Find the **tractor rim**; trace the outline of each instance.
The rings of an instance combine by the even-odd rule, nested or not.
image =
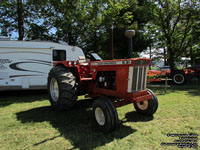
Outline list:
[[[180,84],[184,82],[184,76],[181,74],[176,74],[174,77],[174,79],[175,83]]]
[[[141,110],[146,110],[148,107],[148,100],[147,100],[137,103],[138,108]]]
[[[58,84],[55,78],[52,78],[50,84],[50,93],[53,101],[56,102],[57,102],[59,95],[59,91]]]
[[[102,126],[105,124],[105,116],[102,109],[99,107],[98,106],[95,110],[95,117],[98,124]]]

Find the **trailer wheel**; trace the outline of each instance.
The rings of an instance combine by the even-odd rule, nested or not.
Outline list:
[[[99,129],[105,133],[111,132],[112,131],[117,127],[118,123],[118,115],[116,109],[113,104],[110,100],[104,97],[101,97],[94,101],[93,106],[93,114],[95,122],[95,124]]]
[[[52,107],[58,110],[67,110],[73,107],[76,102],[77,98],[77,92],[76,81],[74,76],[70,71],[65,68],[61,66],[57,66],[59,67],[54,67],[50,72],[48,78],[48,88],[49,100],[51,104]]]
[[[152,94],[152,99],[143,101],[138,103],[134,103],[134,106],[137,112],[141,114],[150,116],[154,114],[156,111],[158,107],[158,101],[156,96],[152,91],[148,89],[147,92],[150,94]]]
[[[182,72],[176,72],[172,75],[172,79],[175,84],[180,85],[184,84],[186,82],[186,78],[184,73]]]

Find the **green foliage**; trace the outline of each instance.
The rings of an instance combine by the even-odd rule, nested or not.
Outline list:
[[[150,47],[150,50],[154,48],[158,50],[153,55],[157,55],[157,59],[166,57],[173,70],[174,66],[174,62],[183,56],[192,58],[192,63],[197,63],[200,61],[199,52],[200,15],[199,2],[198,0],[191,1],[183,0],[174,1],[170,0],[161,1],[161,0],[107,0],[56,0],[27,0],[23,3],[21,16],[16,6],[19,6],[16,0],[1,0],[0,7],[0,29],[1,35],[8,36],[16,32],[20,32],[19,35],[21,40],[23,34],[25,40],[48,40],[57,42],[64,41],[71,45],[76,45],[82,48],[86,52],[93,51],[98,53],[105,59],[109,59],[110,57],[112,33],[113,34],[113,38],[115,58],[127,58],[128,48],[128,41],[124,34],[125,30],[130,29],[135,29],[137,34],[133,38],[133,55]],[[167,52],[166,56],[161,56],[159,49],[164,48]]]
[[[199,12],[199,6],[198,8],[199,3],[197,1],[177,0],[179,1],[167,0],[163,1],[159,0],[155,0],[153,1],[154,5],[153,7],[154,13],[154,22],[151,23],[155,25],[156,30],[150,30],[155,33],[159,33],[160,34],[155,34],[154,39],[156,44],[159,42],[158,39],[161,39],[160,46],[168,48],[167,49],[169,66],[170,64],[172,71],[175,67],[175,61],[180,57],[187,56],[187,54],[191,46],[195,44],[196,46],[197,40],[196,43],[193,39],[194,32],[194,28],[193,28],[197,21],[196,17],[198,16],[196,12]]]
[[[15,0],[7,1],[5,1],[1,0],[0,3],[0,27],[1,35],[5,36],[9,36],[9,34],[10,34],[14,31],[16,31],[17,27],[17,23],[16,25],[17,20],[16,15],[17,11],[16,6],[17,4]]]
[[[36,40],[34,39],[57,41],[55,42],[64,41],[71,45],[76,45],[82,48],[86,52],[93,51],[97,52],[105,58],[110,58],[111,34],[113,30],[114,38],[114,44],[115,58],[123,58],[127,56],[127,51],[128,47],[127,40],[124,36],[125,29],[134,29],[138,32],[133,41],[134,47],[134,51],[142,51],[147,47],[148,43],[144,36],[144,24],[150,20],[150,11],[148,11],[147,7],[150,3],[145,1],[129,0],[116,0],[114,1],[110,0],[106,1],[102,0],[53,0],[43,0],[45,1],[37,0],[36,1],[28,0],[23,3],[23,8],[24,36],[26,40]],[[18,32],[19,28],[17,23],[18,19],[17,10],[16,8],[17,4],[15,0],[3,1],[0,8],[1,22],[0,21],[1,33],[3,35],[11,34],[14,32]]]

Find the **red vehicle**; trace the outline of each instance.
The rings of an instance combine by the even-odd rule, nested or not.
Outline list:
[[[169,66],[165,66],[161,67],[157,68],[159,69],[153,70],[148,70],[148,74],[147,72],[148,77],[147,81],[150,82],[157,82],[162,81],[162,78],[167,78],[165,77],[171,78],[174,83],[178,85],[180,85],[186,83],[189,78],[193,78],[195,77],[199,78],[200,76],[200,66],[196,66],[190,67],[180,70],[175,70],[174,73],[171,73],[170,68]]]
[[[159,67],[155,70],[148,70],[147,75],[148,76],[147,79],[148,82],[152,82],[163,81],[161,80],[163,76],[164,77],[168,74],[170,73],[170,67],[169,66],[165,66],[163,67]]]
[[[195,79],[200,80],[200,65],[194,65],[185,69],[183,70],[185,70],[185,74],[186,74],[188,78],[193,79]]]
[[[117,127],[118,121],[118,117],[116,109],[118,107],[133,103],[135,108],[138,113],[145,115],[153,115],[156,111],[158,107],[158,101],[155,95],[151,90],[147,90],[146,88],[147,70],[150,63],[150,59],[145,59],[141,58],[133,59],[107,60],[103,61],[96,56],[93,52],[92,57],[97,58],[96,61],[91,61],[85,60],[81,58],[77,61],[54,61],[54,68],[50,71],[48,79],[48,84],[49,100],[52,106],[53,107],[59,110],[67,110],[71,108],[75,105],[78,95],[88,94],[92,97],[96,99],[93,104],[93,114],[97,127],[104,132],[108,132],[112,131]]]

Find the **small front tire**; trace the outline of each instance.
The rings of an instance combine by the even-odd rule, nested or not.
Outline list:
[[[116,109],[113,104],[110,100],[104,97],[100,98],[98,98],[98,99],[94,101],[93,106],[93,114],[95,122],[95,124],[102,132],[107,133],[112,131],[117,127],[118,123],[118,115]]]
[[[138,103],[134,103],[134,106],[137,112],[141,114],[150,116],[154,114],[156,111],[158,107],[158,101],[156,96],[152,91],[148,89],[147,92],[150,94],[152,94],[152,99],[143,101]]]

